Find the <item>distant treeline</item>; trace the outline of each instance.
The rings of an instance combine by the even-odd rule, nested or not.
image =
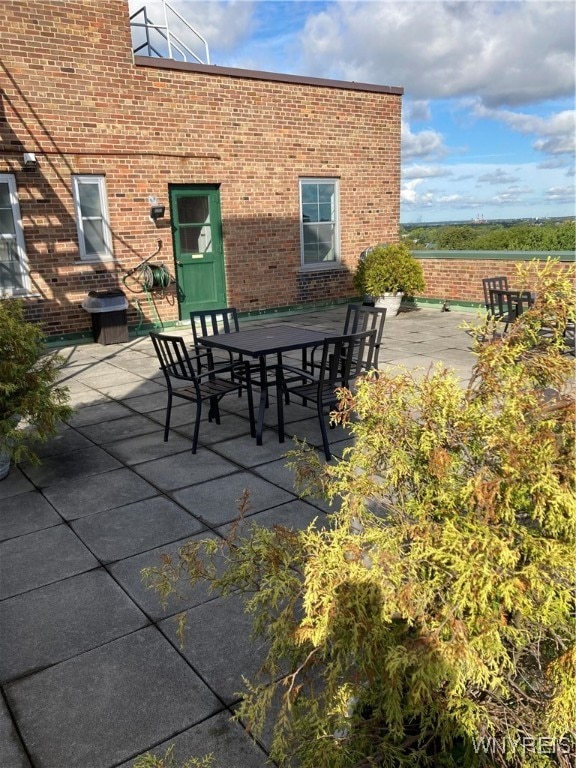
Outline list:
[[[576,221],[570,220],[559,222],[523,222],[514,224],[496,223],[435,225],[401,225],[401,237],[413,250],[424,249],[451,250],[506,250],[529,251],[576,251]]]

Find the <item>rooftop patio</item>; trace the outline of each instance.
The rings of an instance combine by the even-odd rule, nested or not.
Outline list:
[[[173,551],[190,538],[223,536],[235,518],[243,488],[250,492],[249,520],[269,527],[276,523],[301,528],[332,511],[322,501],[298,498],[283,456],[292,443],[278,444],[274,402],[268,408],[262,447],[250,437],[246,398],[226,397],[221,402],[221,425],[203,420],[197,455],[190,454],[193,405],[175,405],[169,442],[162,442],[166,389],[148,336],[119,345],[90,344],[61,349],[66,361],[62,377],[69,387],[76,412],[58,437],[42,448],[43,464],[14,467],[0,486],[0,767],[14,768],[125,768],[148,749],[160,754],[173,742],[177,759],[214,753],[214,768],[261,768],[267,762],[267,743],[256,742],[231,718],[243,680],[257,668],[263,650],[249,639],[251,624],[238,599],[217,597],[201,585],[189,589],[184,603],[172,600],[163,608],[157,595],[144,587],[139,570],[158,563],[160,553]],[[468,334],[458,326],[472,315],[435,309],[406,312],[386,321],[379,366],[425,368],[439,360],[453,368],[464,383],[474,362]],[[242,329],[267,322],[335,330],[342,329],[345,306],[314,312],[242,322]],[[300,437],[321,448],[320,428],[314,411],[293,403],[285,409],[287,435]],[[188,612],[188,634],[184,649],[175,640],[174,613]],[[339,457],[350,438],[342,428],[329,431],[334,455]],[[191,342],[190,327],[175,331]]]

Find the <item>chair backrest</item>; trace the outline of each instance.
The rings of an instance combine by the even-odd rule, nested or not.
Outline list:
[[[190,381],[196,381],[196,376],[192,362],[187,350],[184,340],[182,337],[150,332],[150,336],[157,355],[168,386],[171,386],[170,379],[173,378]]]
[[[497,276],[482,279],[485,306],[487,310],[494,314],[496,309],[492,301],[490,293],[491,290],[508,290],[507,276]]]
[[[532,307],[534,303],[534,295],[529,291],[525,291],[498,289],[490,289],[491,302],[494,307],[493,313],[497,316],[505,319],[509,322],[511,322],[522,314],[526,310]]]
[[[344,327],[344,334],[346,335],[368,330],[376,330],[375,346],[376,354],[374,362],[377,363],[377,357],[381,343],[386,315],[386,309],[367,306],[360,304],[348,304],[347,311]]]
[[[377,333],[377,329],[370,329],[333,338],[326,339],[324,343],[319,378],[319,382],[336,386],[348,386],[356,377],[373,368],[375,351],[375,344]]]
[[[190,312],[190,316],[194,347],[197,353],[199,352],[198,338],[204,336],[217,335],[221,333],[239,332],[239,324],[236,308],[230,307],[220,308],[220,309],[196,311]]]

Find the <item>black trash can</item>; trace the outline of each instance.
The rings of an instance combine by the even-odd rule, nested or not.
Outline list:
[[[128,302],[123,291],[119,289],[104,291],[89,291],[87,298],[82,302],[82,307],[91,314],[94,341],[103,345],[123,343],[129,340],[127,317]]]

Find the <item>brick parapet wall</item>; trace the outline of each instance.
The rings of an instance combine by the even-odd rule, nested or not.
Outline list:
[[[168,207],[168,184],[217,184],[220,188],[228,303],[244,312],[344,298],[354,293],[350,276],[360,252],[370,244],[397,239],[399,222],[401,100],[398,93],[233,76],[216,68],[194,71],[135,65],[132,57],[127,3],[118,0],[50,2],[46,0],[9,0],[0,5],[0,24],[11,33],[3,40],[0,172],[13,172],[16,178],[35,299],[29,299],[30,310],[50,335],[83,332],[90,329],[90,317],[79,307],[88,290],[119,286],[125,273],[154,251],[159,237],[164,243],[158,260],[174,272],[170,222],[157,226],[149,220],[149,195]],[[340,182],[342,268],[330,273],[302,272],[300,261],[298,178],[302,176],[338,177]],[[105,174],[116,261],[98,264],[80,263],[71,190],[71,174]],[[174,285],[153,297],[161,319],[174,321],[179,313]],[[36,171],[22,170],[22,151],[35,151],[39,162]],[[146,301],[141,302],[147,320],[154,319]],[[131,305],[129,321],[134,324],[139,318]]]
[[[543,262],[550,258],[558,259],[557,270],[567,270],[574,261],[574,255],[566,252],[545,253],[539,252],[466,252],[448,251],[434,253],[417,251],[413,253],[422,265],[426,286],[423,297],[443,301],[484,304],[482,278],[500,275],[506,276],[511,287],[518,285],[518,269],[528,261],[536,261]]]

